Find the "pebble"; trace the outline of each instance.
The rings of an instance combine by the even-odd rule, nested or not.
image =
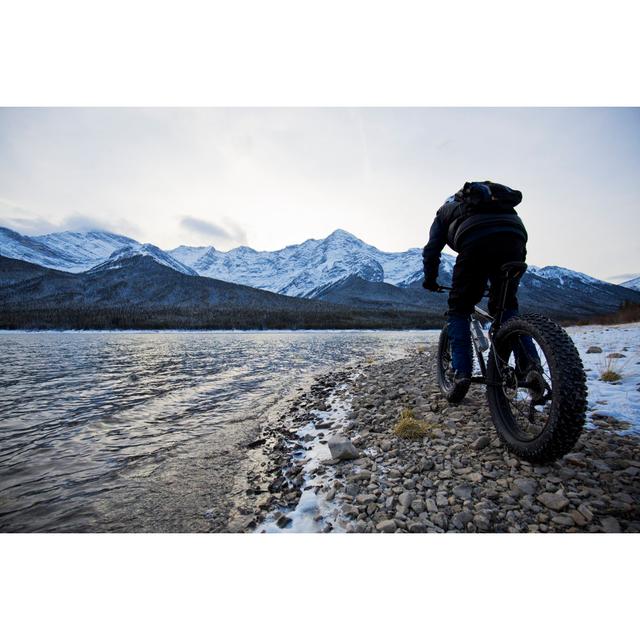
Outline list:
[[[396,522],[393,520],[383,520],[376,525],[377,530],[383,533],[394,533],[397,528]]]
[[[537,500],[545,506],[550,509],[556,511],[560,511],[566,508],[569,504],[569,500],[565,496],[560,493],[552,493],[546,492],[537,496]]]
[[[621,531],[620,525],[617,519],[613,517],[606,517],[601,520],[603,530],[607,533],[620,533]]]
[[[518,490],[524,494],[529,495],[534,495],[537,490],[537,483],[535,480],[526,478],[517,478],[513,484]]]
[[[472,445],[473,449],[479,451],[485,448],[490,444],[491,440],[488,436],[482,435],[474,441]]]

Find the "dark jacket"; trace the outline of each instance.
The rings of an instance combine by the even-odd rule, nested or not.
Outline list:
[[[526,242],[528,238],[524,224],[514,208],[494,207],[491,203],[471,204],[464,199],[459,191],[444,203],[437,212],[430,230],[429,240],[423,251],[423,262],[425,279],[437,280],[441,253],[446,245],[458,253],[480,238],[496,233],[514,233]]]

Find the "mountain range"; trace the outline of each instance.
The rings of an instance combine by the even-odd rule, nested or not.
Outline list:
[[[239,310],[250,310],[253,323],[255,310],[261,310],[263,327],[265,314],[298,314],[298,326],[314,325],[313,317],[322,318],[322,326],[356,326],[351,322],[333,322],[331,318],[361,317],[361,326],[405,326],[409,316],[413,327],[438,324],[446,306],[446,296],[426,293],[421,287],[422,275],[421,249],[414,248],[404,252],[383,252],[340,228],[322,240],[313,239],[275,251],[257,251],[245,246],[223,252],[211,247],[180,246],[169,251],[120,235],[102,231],[56,233],[29,237],[0,226],[0,301],[8,312],[19,312],[22,324],[29,313],[62,313],[63,308],[90,315],[90,309],[128,309],[127,314],[135,307],[137,316],[149,309],[155,314],[189,307],[192,317],[207,313],[244,315]],[[640,302],[640,292],[558,266],[530,267],[522,280],[519,296],[523,309],[539,311],[558,318],[571,319],[614,311],[625,301]],[[439,281],[450,284],[455,257],[443,253]]]

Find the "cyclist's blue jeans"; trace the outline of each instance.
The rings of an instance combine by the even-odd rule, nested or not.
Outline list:
[[[452,364],[453,369],[461,376],[472,376],[473,362],[470,325],[470,316],[450,311],[448,315],[448,333],[451,344]],[[517,368],[521,371],[525,371],[528,365],[535,363],[539,365],[540,359],[531,336],[521,336],[520,344],[515,347],[515,356]],[[517,315],[519,311],[512,309],[506,309],[503,313],[502,320],[503,322]]]
[[[451,345],[452,365],[453,369],[459,374],[466,376],[471,376],[473,366],[470,326],[470,316],[467,314],[462,314],[454,312],[449,312],[448,317],[448,333]]]
[[[514,352],[516,363],[516,367],[520,372],[524,372],[530,364],[540,364],[540,358],[532,338],[527,335],[520,337],[519,344],[514,347]],[[504,309],[502,317],[502,323],[517,315],[519,311],[511,309]]]

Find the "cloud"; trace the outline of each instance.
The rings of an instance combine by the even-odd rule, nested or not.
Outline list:
[[[0,218],[0,226],[6,227],[25,235],[39,235],[56,232],[60,230],[58,227],[41,218],[6,217],[3,214]]]
[[[185,216],[181,219],[180,224],[183,228],[216,241],[231,242],[235,242],[241,244],[245,244],[247,240],[246,232],[240,227],[232,221],[228,219],[223,219],[224,226],[192,216]]]
[[[0,226],[5,226],[22,234],[31,235],[39,235],[67,231],[78,231],[82,232],[95,231],[107,231],[136,237],[139,233],[139,229],[124,219],[107,220],[98,216],[91,216],[77,212],[65,217],[60,222],[53,222],[20,205],[0,198]]]

